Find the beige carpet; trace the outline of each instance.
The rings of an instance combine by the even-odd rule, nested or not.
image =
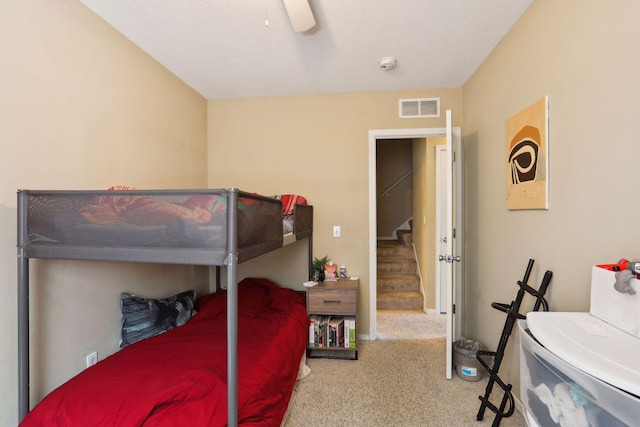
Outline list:
[[[467,426],[491,426],[495,415],[488,410],[482,422],[475,421],[480,402],[477,396],[485,394],[486,378],[478,382],[470,382],[455,377],[451,380],[445,380],[445,339],[415,340],[388,340],[366,341],[359,343],[359,360],[308,359],[311,374],[297,383],[297,393],[285,427],[365,426],[369,427],[380,426],[440,426],[444,427]],[[516,412],[512,417],[503,419],[501,427],[525,427],[521,413]],[[494,392],[491,396],[499,400],[502,393]]]
[[[377,340],[407,339],[426,339],[441,338],[446,336],[446,314],[427,314],[422,311],[402,310],[378,310],[376,318]]]

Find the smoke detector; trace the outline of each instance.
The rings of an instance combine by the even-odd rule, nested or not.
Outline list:
[[[396,68],[397,64],[396,58],[392,57],[385,57],[380,60],[379,64],[379,68],[386,71],[391,70]]]

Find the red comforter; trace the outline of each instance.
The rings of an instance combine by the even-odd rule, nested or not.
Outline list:
[[[199,299],[199,313],[185,325],[127,347],[82,372],[44,398],[23,420],[20,427],[37,426],[223,426],[227,423],[226,292],[219,292]],[[279,426],[283,417],[297,376],[300,361],[306,346],[308,320],[303,297],[293,291],[280,288],[268,281],[260,279],[245,279],[239,285],[238,350],[238,422],[244,426]]]

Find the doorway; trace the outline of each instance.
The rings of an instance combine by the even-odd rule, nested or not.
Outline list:
[[[371,280],[370,287],[370,339],[400,339],[404,336],[418,338],[425,334],[430,337],[436,335],[441,337],[445,336],[441,326],[443,316],[439,313],[440,307],[435,302],[440,292],[436,292],[436,248],[434,239],[435,229],[435,172],[436,146],[446,144],[445,129],[395,129],[370,132],[370,210],[372,214],[379,214],[381,201],[378,197],[381,189],[376,180],[379,176],[378,151],[379,147],[388,147],[380,151],[389,153],[389,146],[397,145],[399,150],[406,150],[406,143],[414,143],[413,156],[417,158],[413,162],[414,191],[416,195],[413,199],[413,209],[406,215],[412,219],[416,257],[421,269],[417,270],[421,278],[424,303],[421,306],[422,310],[402,311],[387,310],[377,311],[377,258],[376,253],[377,239],[389,237],[386,235],[380,236],[380,221],[384,221],[384,217],[370,216],[370,240],[371,244],[370,259]],[[404,197],[411,199],[413,195],[409,194]],[[384,322],[380,327],[378,331],[378,322]],[[404,323],[408,327],[402,332]],[[390,331],[397,330],[397,335]],[[429,321],[428,315],[433,316]],[[417,332],[422,329],[425,333]]]
[[[377,207],[376,157],[377,141],[383,139],[422,139],[442,137],[446,135],[446,128],[422,128],[420,129],[398,129],[376,130],[369,131],[369,210],[370,214],[369,231],[370,240],[369,257],[370,268],[369,299],[370,327],[368,335],[370,339],[376,339],[377,335],[377,321],[376,317],[377,309],[377,286],[376,288],[377,274],[376,266],[377,264],[376,254],[377,240],[377,219],[376,215]],[[431,257],[434,261],[433,265],[435,265],[435,247],[431,252]],[[424,221],[424,218],[414,218],[414,220]]]
[[[445,138],[408,138],[404,139],[380,139],[376,141],[377,217],[377,283],[376,340],[389,340],[445,338],[445,316],[437,314],[433,304],[435,299],[434,252],[435,248],[432,242],[435,212],[435,143],[446,144]]]

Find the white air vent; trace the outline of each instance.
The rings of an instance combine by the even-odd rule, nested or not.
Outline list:
[[[440,98],[422,98],[420,99],[399,99],[399,114],[400,118],[423,118],[440,117]]]

